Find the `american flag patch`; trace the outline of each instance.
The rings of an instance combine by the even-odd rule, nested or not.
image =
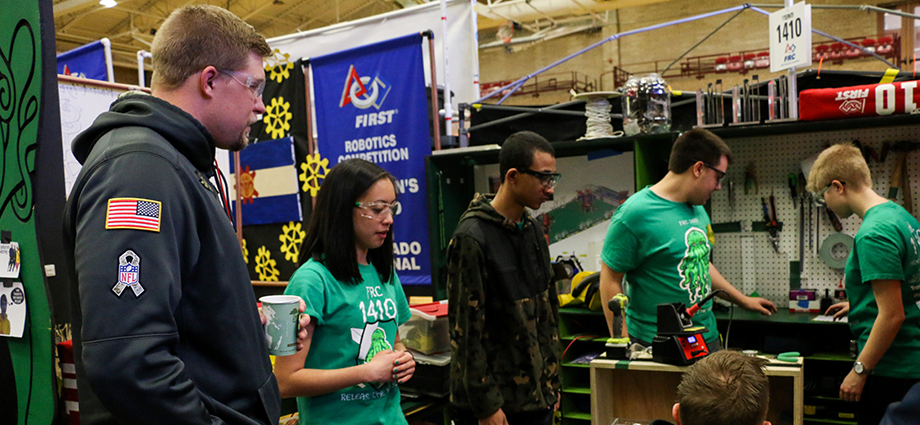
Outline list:
[[[132,229],[159,232],[161,219],[161,202],[157,201],[135,198],[113,198],[108,201],[105,226],[106,229]]]

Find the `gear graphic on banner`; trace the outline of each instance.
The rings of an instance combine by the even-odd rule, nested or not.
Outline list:
[[[266,106],[266,112],[263,121],[266,125],[265,132],[271,135],[271,139],[278,139],[284,137],[291,127],[290,122],[292,115],[289,111],[290,103],[284,101],[284,97],[271,98],[271,104]]]
[[[264,245],[258,249],[258,253],[256,257],[256,262],[255,271],[258,273],[260,281],[279,281],[278,277],[280,274],[276,267],[276,261],[271,258],[270,252]]]
[[[299,176],[299,180],[303,182],[302,191],[311,193],[311,197],[315,197],[319,190],[321,182],[320,180],[325,178],[329,170],[328,165],[329,161],[328,158],[322,158],[319,153],[306,156],[306,162],[301,164],[301,168],[302,172]]]
[[[305,237],[306,232],[301,229],[302,224],[298,222],[289,222],[289,224],[282,227],[282,233],[279,237],[279,239],[282,243],[280,250],[285,253],[285,260],[296,263],[299,255],[299,248]]]
[[[278,83],[280,83],[291,75],[289,71],[293,69],[294,65],[293,63],[289,61],[290,55],[287,53],[282,54],[278,49],[274,49],[271,57],[264,60],[265,65],[265,71],[269,71],[270,75],[269,79],[274,80]]]
[[[248,254],[249,256],[247,245],[247,240],[243,238],[242,243],[242,255],[243,253],[245,263],[248,265],[249,261]]]

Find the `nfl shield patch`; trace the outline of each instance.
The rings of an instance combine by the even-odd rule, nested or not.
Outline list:
[[[131,250],[127,250],[119,257],[118,282],[112,289],[119,298],[126,287],[131,288],[135,295],[135,297],[139,297],[144,291],[139,281],[139,268],[140,258]]]

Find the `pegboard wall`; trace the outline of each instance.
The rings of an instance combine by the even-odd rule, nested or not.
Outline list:
[[[883,142],[920,141],[920,132],[917,126],[893,127],[727,139],[734,157],[720,190],[712,193],[712,224],[741,221],[742,232],[717,233],[713,253],[713,263],[723,276],[746,295],[756,290],[762,296],[776,303],[778,308],[787,308],[790,285],[790,261],[799,261],[800,210],[798,198],[793,206],[787,175],[801,172],[801,160],[820,152],[827,146],[857,140],[881,153]],[[814,288],[823,296],[825,288],[834,290],[843,278],[843,269],[831,269],[817,254],[825,238],[835,232],[824,210],[806,202],[804,214],[804,266],[801,275],[801,288]],[[777,221],[784,223],[779,238],[779,252],[774,251],[767,232],[752,232],[752,222],[763,221],[761,197],[767,200],[768,209],[771,192],[775,199]],[[870,159],[869,166],[875,192],[887,196],[891,176],[897,157],[897,152],[889,152],[884,163]],[[908,155],[907,171],[912,196],[914,216],[918,216],[920,180],[920,152]],[[854,215],[841,220],[844,233],[854,237],[862,220]],[[758,190],[744,194],[745,171],[752,163]],[[734,182],[734,207],[728,200],[728,181]],[[844,258],[849,250],[837,248],[832,254],[837,258]],[[903,205],[900,190],[897,202]]]

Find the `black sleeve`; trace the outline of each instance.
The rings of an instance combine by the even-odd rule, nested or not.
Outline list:
[[[179,169],[168,159],[154,153],[134,152],[108,159],[93,169],[79,197],[76,214],[75,260],[83,318],[82,337],[82,359],[89,383],[99,400],[120,422],[138,424],[221,423],[220,419],[211,416],[202,397],[186,371],[186,366],[178,356],[179,336],[175,317],[183,289],[182,281],[199,249],[195,226],[195,206],[189,196],[190,190]],[[106,229],[108,202],[114,198],[135,198],[160,203],[160,223],[158,231],[127,229]],[[139,283],[144,291],[138,295],[128,286],[117,296],[114,289],[119,280],[119,257],[131,249],[139,259]]]

